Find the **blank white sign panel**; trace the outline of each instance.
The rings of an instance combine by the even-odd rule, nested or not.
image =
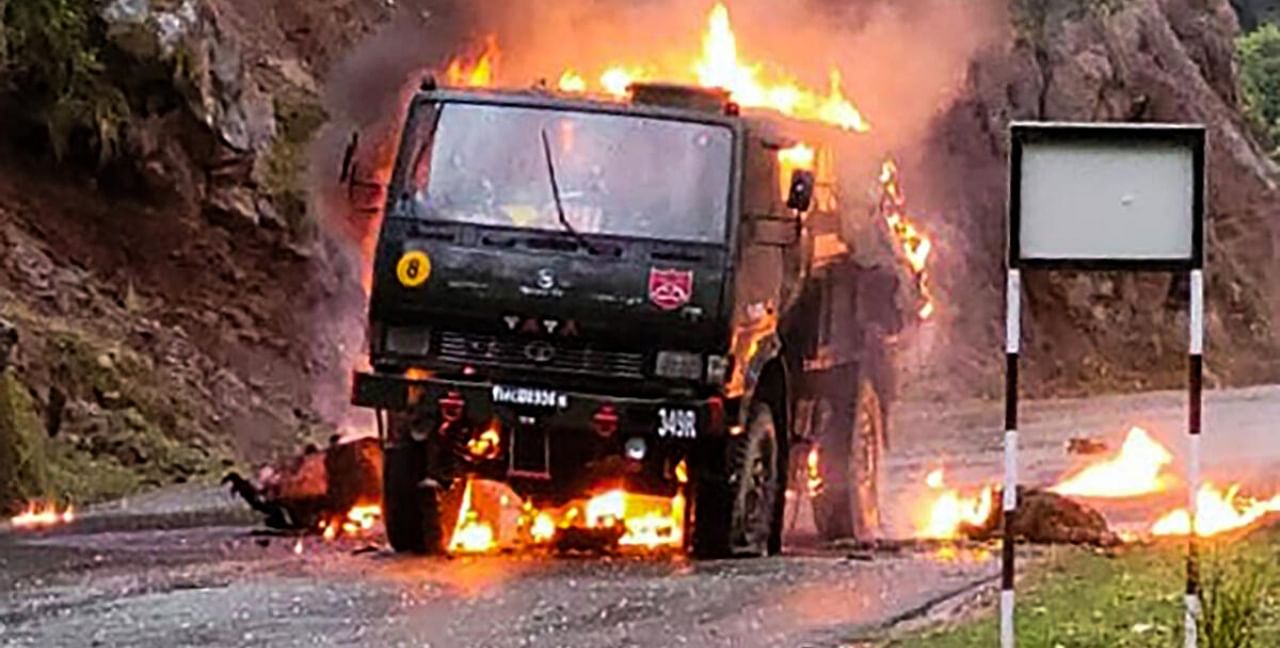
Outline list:
[[[1190,259],[1194,253],[1194,156],[1191,148],[1174,143],[1127,141],[1121,142],[1076,140],[1026,142],[1023,147],[1020,179],[1020,255],[1025,259],[1136,260],[1159,260]]]

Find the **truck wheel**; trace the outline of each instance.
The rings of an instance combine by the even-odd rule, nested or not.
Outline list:
[[[870,540],[879,534],[878,477],[882,459],[883,415],[879,397],[870,380],[860,379],[855,402],[829,403],[829,418],[818,436],[820,450],[819,475],[822,481],[822,488],[813,498],[815,525],[824,541],[850,537],[860,540]]]
[[[767,555],[777,528],[775,522],[780,494],[779,447],[776,425],[769,404],[754,403],[751,410],[751,416],[743,433],[728,439],[724,446],[723,461],[718,457],[706,457],[697,464],[700,469],[695,491],[692,543],[693,554],[700,558],[741,557],[757,557]]]
[[[433,554],[442,553],[442,533],[437,496],[434,491],[421,487],[427,476],[427,453],[425,443],[411,441],[396,445],[389,445],[384,448],[384,489],[383,518],[389,543],[395,551],[401,553]]]

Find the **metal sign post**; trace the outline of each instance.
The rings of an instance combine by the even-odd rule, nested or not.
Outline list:
[[[1015,647],[1015,541],[1011,519],[1017,513],[1018,401],[1018,360],[1021,338],[1021,274],[1023,270],[1054,269],[1188,272],[1190,285],[1188,465],[1187,485],[1191,530],[1188,541],[1184,624],[1187,648],[1196,648],[1199,607],[1199,572],[1196,527],[1200,463],[1203,331],[1203,247],[1205,188],[1205,129],[1198,125],[1015,123],[1012,128],[1008,263],[1006,291],[1006,392],[1000,635],[1002,648]]]

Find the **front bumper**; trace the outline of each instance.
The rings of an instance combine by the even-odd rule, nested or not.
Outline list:
[[[675,398],[631,398],[493,383],[488,381],[468,381],[429,377],[417,379],[391,374],[358,372],[354,375],[352,401],[358,407],[397,411],[414,411],[424,407],[435,408],[443,398],[458,399],[465,403],[462,418],[470,423],[498,419],[504,422],[535,421],[541,426],[582,430],[594,429],[601,410],[608,408],[617,416],[617,436],[642,436],[665,442],[690,442],[701,438],[723,436],[725,428],[724,402],[717,398],[701,399]]]

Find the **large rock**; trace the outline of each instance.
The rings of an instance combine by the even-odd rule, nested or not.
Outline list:
[[[143,159],[142,170],[154,186],[181,185],[178,193],[198,202],[206,212],[225,224],[280,224],[274,207],[260,204],[262,159],[269,153],[279,131],[272,98],[254,74],[244,41],[219,3],[202,0],[114,0],[103,7],[102,14],[110,40],[130,54],[141,68],[159,64],[174,71],[174,90],[188,119],[147,117],[136,121],[131,130],[134,149]],[[292,76],[305,79],[306,72],[295,64],[291,69]],[[194,175],[184,171],[193,166],[200,172]],[[192,133],[193,127],[205,133]]]
[[[1111,531],[1104,517],[1098,511],[1072,499],[1043,490],[1018,486],[1018,509],[1012,518],[1011,531],[1016,539],[1037,544],[1081,544],[1106,547],[1118,545],[1121,541],[1117,535]],[[1004,523],[1004,513],[1002,507],[996,505],[982,525],[964,525],[960,532],[971,538],[985,540],[1001,537]],[[998,491],[994,500],[1000,502],[1004,494]]]

